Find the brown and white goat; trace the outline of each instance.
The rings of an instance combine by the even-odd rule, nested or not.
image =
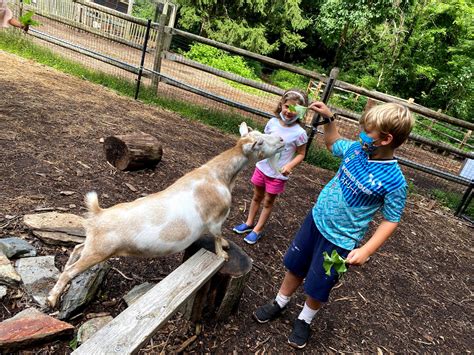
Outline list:
[[[241,137],[235,146],[217,156],[204,165],[183,176],[165,190],[127,203],[121,203],[106,209],[99,208],[97,194],[93,192],[88,193],[85,200],[89,210],[89,215],[85,222],[86,237],[85,242],[76,246],[57,282],[49,294],[48,303],[55,308],[58,298],[70,280],[94,265],[114,256],[137,256],[152,257],[170,254],[182,251],[204,234],[209,233],[215,237],[216,254],[227,260],[228,256],[223,247],[228,247],[228,243],[222,236],[222,226],[229,213],[231,202],[231,194],[237,174],[250,162],[273,156],[284,148],[284,141],[279,137],[263,134],[257,131],[250,131],[245,123],[240,124]]]

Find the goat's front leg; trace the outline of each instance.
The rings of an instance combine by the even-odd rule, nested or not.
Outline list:
[[[215,225],[210,228],[210,233],[214,236],[215,240],[215,252],[218,256],[224,258],[227,262],[229,258],[228,253],[223,250],[223,245],[227,246],[228,248],[229,244],[222,236],[222,223],[220,223]]]
[[[87,254],[83,251],[79,259],[73,263],[66,266],[55,285],[48,295],[47,300],[52,309],[56,306],[59,297],[69,281],[79,274],[93,266],[103,261],[109,257],[109,255]]]
[[[226,244],[228,248],[229,245],[227,241],[221,236],[215,236],[215,249],[217,256],[224,258],[227,262],[229,260],[229,256],[228,253],[223,250],[223,245]],[[225,243],[222,242],[224,241]]]

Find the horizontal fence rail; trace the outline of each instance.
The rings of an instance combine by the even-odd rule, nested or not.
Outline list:
[[[258,60],[266,64],[290,71],[291,72],[322,81],[326,84],[328,77],[315,72],[261,55],[239,48],[219,42],[203,37],[173,28],[167,28],[167,31],[174,35],[178,35],[194,41],[210,45],[239,55]],[[336,80],[335,87],[381,101],[399,103],[407,106],[410,110],[423,116],[432,118],[472,130],[474,129],[474,123],[461,120],[414,103],[409,103],[405,100],[386,94],[356,86],[340,80]]]

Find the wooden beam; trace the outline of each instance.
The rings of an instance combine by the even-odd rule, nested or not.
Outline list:
[[[129,307],[96,333],[87,341],[72,353],[76,355],[97,355],[114,353],[127,354],[133,354],[138,352],[142,346],[146,344],[155,333],[175,312],[185,301],[196,293],[221,267],[224,263],[223,259],[208,251],[202,249],[194,255]]]

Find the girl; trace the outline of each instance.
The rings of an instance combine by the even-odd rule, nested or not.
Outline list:
[[[239,234],[250,232],[244,239],[248,244],[255,244],[261,237],[264,226],[270,215],[277,196],[284,191],[286,181],[294,168],[304,159],[305,155],[306,144],[308,139],[305,131],[300,125],[298,121],[304,117],[304,113],[299,110],[295,112],[295,105],[308,106],[307,94],[297,89],[291,89],[284,93],[275,111],[276,117],[270,119],[265,128],[264,133],[277,135],[283,138],[285,142],[285,149],[281,153],[276,164],[272,163],[269,159],[262,160],[257,163],[251,181],[254,185],[254,191],[248,217],[245,223],[235,226],[232,230]],[[254,224],[258,210],[263,203],[263,208],[256,225]]]
[[[28,26],[25,26],[20,23],[17,19],[13,18],[13,16],[12,12],[7,6],[7,0],[0,0],[0,28],[8,28],[6,27],[13,26],[22,29],[26,32],[28,31]]]

